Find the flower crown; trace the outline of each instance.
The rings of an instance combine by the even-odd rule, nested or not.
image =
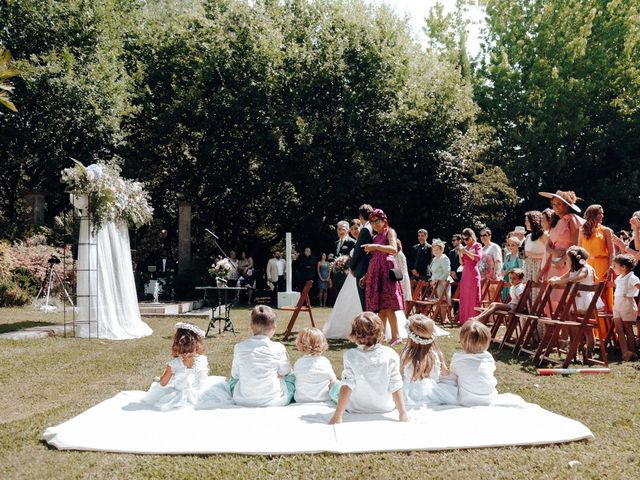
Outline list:
[[[408,328],[408,337],[414,342],[420,345],[428,345],[432,343],[433,343],[434,339],[433,338],[429,338],[421,337],[416,334],[410,330]]]
[[[188,330],[194,333],[198,336],[202,338],[206,337],[205,336],[205,332],[197,326],[190,323],[182,322],[178,322],[174,325],[176,330],[181,329]]]

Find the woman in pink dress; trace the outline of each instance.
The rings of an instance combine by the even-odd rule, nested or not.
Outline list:
[[[570,265],[566,258],[566,251],[570,247],[578,244],[579,233],[583,220],[573,212],[579,213],[581,209],[574,204],[579,198],[571,191],[562,191],[558,190],[555,194],[547,192],[538,192],[541,196],[551,199],[551,205],[554,211],[550,224],[548,235],[546,262],[540,274],[540,280],[543,281],[553,277],[561,277],[570,271]],[[562,295],[562,291],[554,291],[551,296],[551,303],[554,309]]]
[[[560,277],[569,271],[569,266],[565,259],[566,250],[570,247],[578,244],[579,231],[582,223],[581,219],[574,212],[579,213],[581,209],[574,204],[578,199],[574,192],[557,191],[556,193],[540,192],[540,195],[547,198],[551,198],[551,204],[555,214],[551,219],[549,233],[548,231],[549,239],[547,245],[547,256],[546,263],[541,272],[541,279],[544,280],[553,277]]]
[[[463,266],[463,274],[460,283],[460,296],[459,321],[461,325],[465,323],[468,318],[478,315],[474,308],[481,306],[481,276],[478,267],[478,263],[482,258],[483,252],[482,245],[477,242],[475,232],[469,228],[465,228],[462,233],[462,237],[463,243],[460,244],[458,252],[460,257],[460,261]]]
[[[371,253],[371,258],[366,276],[364,280],[366,286],[365,297],[367,310],[378,313],[384,325],[389,321],[391,332],[390,344],[395,345],[401,341],[398,334],[398,326],[395,311],[404,309],[404,303],[401,282],[389,279],[390,270],[399,267],[396,261],[397,247],[397,236],[395,230],[389,227],[386,214],[380,209],[375,209],[368,218],[375,233],[373,243],[362,245],[366,253]]]

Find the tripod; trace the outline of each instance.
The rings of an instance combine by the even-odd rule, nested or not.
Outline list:
[[[61,262],[56,258],[57,262],[50,259],[48,262],[49,264],[40,289],[35,299],[34,304],[38,301],[42,294],[46,292],[46,297],[45,304],[40,307],[40,310],[45,311],[51,311],[56,310],[57,307],[49,304],[54,278],[60,285],[67,299],[72,306],[74,306],[73,302],[65,286],[63,281],[55,269],[54,264]]]

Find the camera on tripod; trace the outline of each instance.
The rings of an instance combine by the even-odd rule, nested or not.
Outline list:
[[[48,263],[52,265],[56,264],[60,264],[61,262],[60,258],[55,255],[51,255],[51,256],[47,261]]]

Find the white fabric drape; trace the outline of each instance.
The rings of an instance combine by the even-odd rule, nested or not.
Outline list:
[[[81,217],[78,257],[77,299],[78,313],[76,319],[75,336],[80,337],[95,337],[107,339],[131,339],[150,335],[153,331],[140,317],[130,250],[128,229],[124,223],[107,222],[95,235],[91,231],[91,227],[87,217]]]

